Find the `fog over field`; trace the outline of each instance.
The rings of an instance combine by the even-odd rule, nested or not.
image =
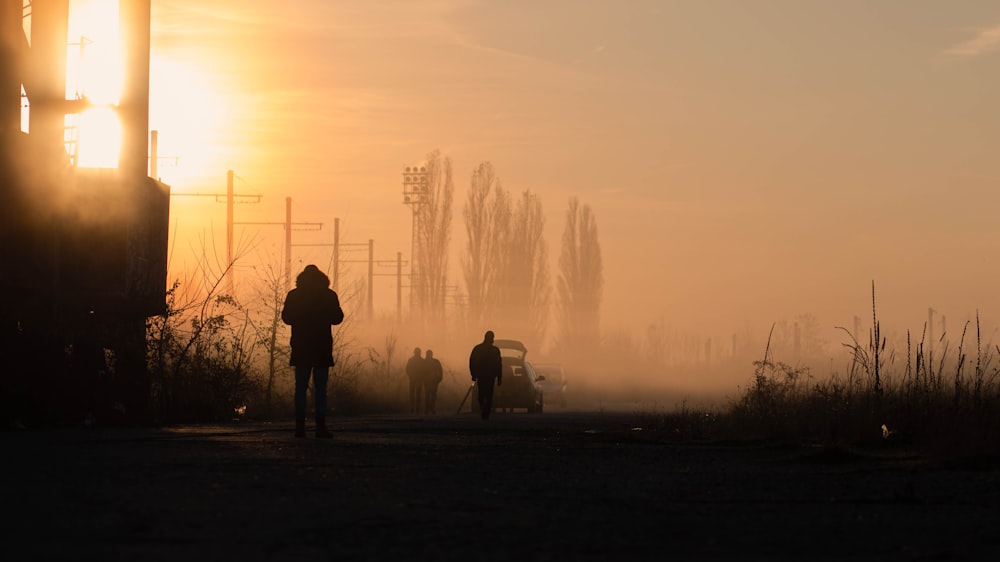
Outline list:
[[[956,350],[963,335],[989,351],[999,342],[998,235],[994,212],[1000,202],[1000,71],[1000,5],[990,2],[941,3],[928,0],[878,2],[693,0],[613,2],[436,0],[431,2],[303,1],[294,8],[271,2],[160,0],[153,2],[150,127],[159,131],[160,177],[172,187],[170,279],[199,279],[199,268],[226,255],[226,207],[220,198],[189,196],[226,193],[228,169],[235,171],[234,292],[249,302],[265,272],[284,270],[285,221],[292,217],[292,274],[311,262],[331,273],[335,222],[339,224],[340,284],[358,344],[378,348],[394,337],[404,359],[412,346],[431,347],[457,370],[485,329],[532,342],[529,357],[568,363],[600,380],[722,391],[745,382],[768,345],[775,361],[809,366],[815,376],[844,371],[851,363],[851,335],[866,346],[873,323],[873,287],[881,333],[902,363],[908,341]],[[465,212],[476,171],[487,162],[514,209],[525,191],[540,205],[551,293],[543,337],[502,330],[525,314],[502,306],[473,321],[468,314],[471,291],[464,266],[472,255]],[[410,272],[414,206],[404,202],[404,168],[426,165],[432,153],[449,165],[453,190],[443,267],[444,323],[413,318]],[[572,200],[592,212],[602,263],[596,341],[556,343],[560,338],[558,285],[567,212]],[[100,34],[80,17],[70,33]],[[372,247],[371,318],[368,323],[369,240]],[[74,11],[100,1],[73,0]]]

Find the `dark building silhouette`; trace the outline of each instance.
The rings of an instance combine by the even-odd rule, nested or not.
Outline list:
[[[0,0],[0,273],[0,353],[6,367],[0,371],[0,415],[5,423],[54,424],[82,419],[88,412],[108,410],[136,422],[146,418],[150,388],[145,366],[145,319],[164,312],[169,203],[169,187],[148,176],[148,132],[150,0],[120,1],[121,48],[125,56],[125,82],[120,102],[115,108],[122,122],[123,146],[117,169],[78,169],[65,135],[65,116],[87,109],[87,99],[66,100],[68,0],[35,0],[26,6],[21,0]],[[29,106],[29,133],[21,132],[21,105]]]

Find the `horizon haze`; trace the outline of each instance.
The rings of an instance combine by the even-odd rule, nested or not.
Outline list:
[[[293,220],[323,224],[322,230],[295,232],[297,245],[330,243],[334,218],[341,220],[341,242],[361,244],[373,239],[379,261],[409,256],[411,209],[402,203],[401,171],[437,149],[453,163],[455,188],[448,283],[461,286],[460,257],[467,247],[461,213],[473,169],[490,161],[507,192],[533,191],[544,204],[550,268],[555,279],[567,201],[574,196],[594,210],[605,267],[601,331],[642,337],[652,325],[713,343],[722,354],[735,334],[750,332],[765,339],[772,324],[810,317],[834,352],[839,345],[838,327],[871,327],[873,284],[883,334],[920,333],[931,308],[953,335],[980,315],[984,339],[992,338],[1000,321],[1000,296],[995,289],[1000,241],[991,211],[1000,203],[1000,108],[1000,6],[996,2],[727,0],[521,1],[432,0],[376,2],[307,0],[295,4],[225,0],[153,0],[150,127],[159,134],[159,175],[175,194],[225,192],[227,170],[235,170],[237,193],[262,195],[261,202],[237,206],[237,222],[283,222],[286,196],[292,198]],[[209,199],[173,197],[171,212],[171,280],[193,266],[200,245],[224,252],[225,209]],[[237,271],[242,278],[253,276],[253,260],[282,254],[282,228],[238,226],[237,238],[255,249]],[[392,316],[396,306],[394,278],[380,275],[374,288],[376,313]],[[292,256],[296,273],[306,263],[329,264],[330,248],[302,246]],[[70,33],[99,36],[100,27],[77,15]],[[83,13],[105,0],[72,0],[74,15]],[[364,277],[366,267],[353,263],[345,276]]]

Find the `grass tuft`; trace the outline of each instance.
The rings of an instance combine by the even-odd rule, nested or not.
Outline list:
[[[769,335],[763,358],[753,362],[754,371],[748,388],[718,411],[693,411],[683,408],[680,412],[641,415],[640,421],[669,440],[688,439],[724,441],[764,441],[847,449],[854,448],[904,450],[944,461],[979,461],[1000,458],[1000,371],[995,360],[1000,354],[1000,347],[982,344],[978,310],[976,316],[976,356],[974,366],[966,354],[967,322],[954,355],[949,353],[948,343],[942,336],[940,356],[935,359],[925,352],[926,325],[920,342],[913,348],[907,331],[904,366],[894,364],[895,353],[880,334],[873,289],[873,324],[866,346],[859,343],[857,335],[843,328],[848,340],[844,345],[851,355],[845,374],[833,373],[817,381],[808,367],[790,365],[772,358]]]

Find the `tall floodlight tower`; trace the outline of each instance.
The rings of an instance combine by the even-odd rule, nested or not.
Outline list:
[[[410,281],[410,305],[412,311],[413,305],[413,287],[417,280],[416,274],[418,260],[416,254],[418,246],[419,232],[419,215],[421,206],[428,202],[428,174],[425,166],[409,166],[403,170],[403,203],[411,207],[412,211],[411,234]]]

